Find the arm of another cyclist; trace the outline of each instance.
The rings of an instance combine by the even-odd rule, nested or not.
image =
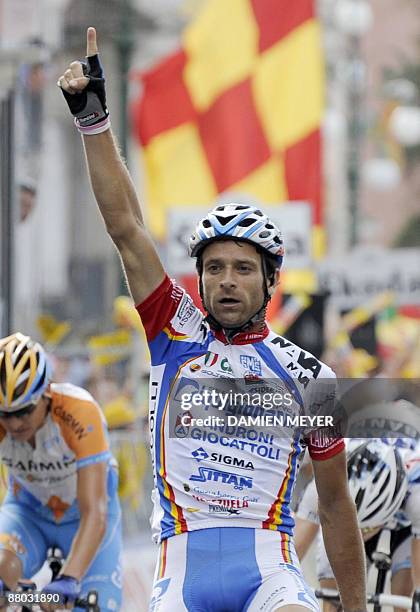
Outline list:
[[[78,470],[77,491],[77,496],[80,514],[80,524],[72,543],[70,552],[60,574],[69,575],[81,580],[89,567],[99,548],[106,531],[107,519],[107,466],[105,462],[84,466]]]
[[[404,510],[411,524],[411,530],[412,534],[411,547],[412,579],[414,589],[420,589],[420,461],[417,456],[408,466],[409,484],[409,494],[405,505]]]
[[[295,519],[294,540],[296,552],[300,561],[302,561],[312,544],[319,530],[318,500],[315,481],[311,480],[306,486],[301,500],[295,514]]]
[[[165,272],[151,238],[146,230],[138,199],[132,181],[119,153],[111,129],[94,135],[83,135],[85,152],[93,191],[108,232],[119,251],[132,295],[136,304],[143,302],[164,280]],[[89,79],[83,75],[81,62],[73,62],[59,80],[59,84],[64,91],[71,95],[78,95],[89,85]],[[87,28],[87,58],[94,57],[98,52],[95,28]]]
[[[366,610],[366,577],[364,549],[358,525],[355,505],[349,494],[345,450],[330,458],[313,461],[315,480],[317,488],[319,501],[319,514],[325,546],[338,586],[345,612]]]

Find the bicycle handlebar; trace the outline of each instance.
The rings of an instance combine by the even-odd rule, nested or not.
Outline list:
[[[395,608],[400,608],[408,610],[412,610],[415,603],[417,603],[414,594],[413,598],[405,596],[386,594],[381,594],[377,595],[373,594],[367,594],[367,602],[370,604],[377,604],[381,606],[391,606]],[[317,598],[338,603],[340,602],[340,596],[337,591],[330,589],[318,589],[314,592]]]

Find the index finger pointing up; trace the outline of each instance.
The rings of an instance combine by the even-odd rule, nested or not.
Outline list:
[[[98,52],[96,37],[96,32],[95,28],[91,27],[90,26],[87,30],[87,54],[86,52],[87,57],[95,56]]]

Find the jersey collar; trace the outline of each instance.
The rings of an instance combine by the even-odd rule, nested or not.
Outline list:
[[[220,341],[224,344],[241,345],[257,343],[263,341],[267,337],[269,333],[269,329],[264,322],[264,328],[260,331],[239,332],[229,341],[226,336],[223,330],[212,330],[214,335],[216,339]]]

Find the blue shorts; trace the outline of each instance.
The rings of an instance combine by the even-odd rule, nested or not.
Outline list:
[[[12,496],[8,496],[0,509],[0,549],[10,550],[18,556],[22,563],[24,578],[30,578],[39,571],[45,562],[48,548],[55,546],[62,550],[64,557],[68,556],[73,540],[79,526],[79,520],[58,524],[37,515],[31,507],[17,502]],[[118,504],[113,503],[113,513],[108,514],[107,530],[100,548],[89,569],[82,581],[82,598],[90,590],[96,589],[99,594],[99,603],[101,612],[114,612],[120,609],[122,594],[121,559],[122,542],[121,525],[121,513],[118,509]]]
[[[259,529],[222,527],[205,529],[173,536],[161,542],[150,605],[149,612],[226,612],[271,612],[285,605],[300,605],[314,612],[319,612],[319,607],[313,592],[303,579],[292,541],[288,536],[277,531]]]

